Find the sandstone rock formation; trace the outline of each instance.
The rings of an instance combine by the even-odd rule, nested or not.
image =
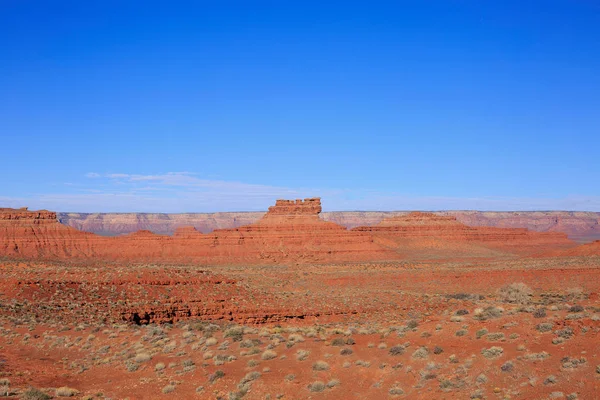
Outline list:
[[[413,249],[432,248],[440,250],[446,249],[472,255],[487,253],[493,255],[489,250],[506,251],[520,255],[536,253],[548,248],[565,248],[572,247],[574,243],[567,239],[567,234],[555,232],[535,232],[522,228],[471,227],[461,223],[454,216],[423,212],[412,212],[408,214],[383,219],[378,225],[354,228],[351,230],[366,232],[393,242],[401,249]],[[456,243],[464,245],[456,247]],[[473,244],[480,246],[474,248]],[[482,253],[483,249],[487,250]]]
[[[13,222],[3,224],[0,255],[15,257],[57,259],[66,258],[91,258],[101,260],[125,260],[135,262],[188,262],[208,264],[263,264],[294,262],[331,262],[391,259],[396,254],[375,243],[369,234],[361,232],[349,232],[343,227],[320,219],[321,205],[319,198],[292,201],[280,200],[256,223],[237,228],[216,230],[209,234],[202,234],[192,227],[179,228],[173,236],[160,235],[144,230],[118,237],[105,237],[75,230],[58,223],[55,213],[43,212],[38,213],[8,209],[3,211],[4,219]]]
[[[192,226],[202,233],[209,233],[216,229],[228,229],[255,223],[264,216],[265,212],[224,212],[220,213],[152,214],[148,213],[58,213],[58,219],[64,224],[85,231],[110,236],[115,236],[146,229],[158,234],[171,235],[180,227]],[[470,211],[439,211],[434,214],[455,216],[459,222],[471,226],[487,226],[503,228],[526,228],[533,231],[546,232],[564,232],[572,239],[581,242],[587,242],[600,239],[600,213],[594,212],[543,211],[529,212],[492,212]],[[319,215],[321,219],[349,228],[361,226],[375,225],[385,218],[409,214],[406,212],[356,211],[345,211],[343,212],[324,212]]]
[[[92,255],[90,242],[96,235],[74,229],[58,223],[56,213],[44,210],[36,211],[30,211],[26,208],[16,209],[0,208],[0,256],[36,258],[41,257],[74,257]]]
[[[540,233],[527,230],[485,227],[470,227],[460,223],[455,216],[419,212],[399,215],[382,220],[378,225],[348,229],[335,223],[320,219],[321,203],[319,198],[299,200],[278,200],[258,222],[230,229],[217,229],[206,235],[191,227],[179,227],[173,236],[161,235],[146,230],[115,237],[101,236],[77,230],[60,224],[53,212],[6,209],[0,209],[0,256],[49,259],[83,259],[154,263],[237,264],[257,265],[262,264],[349,262],[393,260],[418,257],[478,257],[528,255],[555,249],[566,249],[575,245],[562,233]]]

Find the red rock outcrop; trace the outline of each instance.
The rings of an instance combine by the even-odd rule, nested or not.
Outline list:
[[[180,227],[192,226],[202,233],[209,233],[216,229],[229,229],[254,223],[260,220],[265,214],[264,212],[224,212],[220,213],[190,213],[174,214],[152,213],[58,213],[59,222],[80,230],[110,236],[115,236],[146,229],[158,234],[171,235]],[[457,211],[439,211],[434,214],[455,216],[459,222],[471,226],[487,226],[503,228],[526,228],[533,231],[545,232],[549,231],[567,233],[572,240],[583,242],[600,239],[600,212],[541,211],[519,212]],[[341,211],[339,212],[324,212],[320,214],[320,219],[350,228],[375,225],[385,218],[409,214],[406,212],[360,211]]]
[[[44,210],[36,211],[30,211],[26,208],[16,209],[0,208],[0,255],[12,257],[39,258],[60,257],[79,257],[91,255],[92,251],[91,241],[98,236],[93,234],[79,231],[73,228],[62,225],[57,220],[56,213]]]
[[[533,232],[523,228],[471,227],[461,223],[453,216],[422,212],[412,212],[408,214],[384,219],[378,225],[354,228],[353,231],[368,232],[376,236],[390,239],[400,247],[404,246],[413,249],[421,247],[442,249],[446,247],[450,250],[461,250],[455,243],[475,244],[483,246],[487,249],[499,250],[519,254],[532,254],[552,248],[566,248],[574,246],[573,242],[568,239],[566,234],[555,232]],[[479,249],[472,247],[464,247],[462,253],[478,254],[483,249]]]
[[[238,228],[217,230],[209,234],[202,234],[192,227],[179,228],[173,236],[158,235],[146,230],[119,237],[105,237],[78,231],[58,223],[55,213],[19,211],[20,219],[16,219],[17,214],[15,210],[4,211],[5,219],[16,222],[4,225],[2,233],[0,255],[15,257],[56,259],[67,258],[92,258],[100,260],[125,260],[133,262],[189,262],[207,264],[232,264],[247,263],[251,264],[297,262],[329,262],[379,260],[393,258],[396,254],[377,244],[368,233],[352,232],[341,226],[320,220],[321,204],[319,198],[292,201],[280,200],[256,223]]]
[[[564,250],[554,251],[543,254],[545,256],[555,256],[559,257],[564,256],[600,256],[600,240],[598,240],[593,242],[585,244],[572,248]]]
[[[575,245],[561,233],[539,233],[521,229],[509,229],[485,227],[469,227],[459,222],[454,216],[417,212],[384,219],[379,225],[349,229],[320,219],[321,203],[319,198],[300,200],[278,200],[257,223],[230,229],[218,229],[209,234],[202,234],[192,227],[180,227],[173,236],[160,235],[144,230],[118,237],[105,237],[79,231],[61,224],[56,219],[56,214],[48,211],[0,209],[0,256],[52,259],[89,259],[140,262],[219,264],[315,263],[390,260],[403,258],[408,253],[424,249],[437,256],[496,256],[502,253],[525,255],[556,249],[565,249]]]

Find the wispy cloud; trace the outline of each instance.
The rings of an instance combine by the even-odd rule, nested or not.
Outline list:
[[[150,175],[122,173],[106,173],[90,172],[85,175],[84,183],[65,186],[64,193],[46,193],[15,197],[0,197],[0,207],[15,207],[28,206],[32,209],[47,209],[59,211],[96,212],[190,212],[260,211],[265,210],[278,198],[292,199],[319,196],[323,198],[324,211],[358,210],[472,210],[521,211],[544,210],[600,211],[600,196],[571,196],[560,198],[478,197],[409,196],[398,193],[341,189],[295,188],[231,181],[206,179],[189,172],[171,172]]]

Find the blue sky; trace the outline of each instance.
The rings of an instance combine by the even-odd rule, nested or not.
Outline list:
[[[0,206],[26,206],[64,211],[95,211],[198,212],[266,209],[277,198],[322,196],[325,210],[481,209],[486,210],[600,210],[600,4],[593,1],[265,2],[239,1],[158,2],[148,1],[6,1],[0,2]]]

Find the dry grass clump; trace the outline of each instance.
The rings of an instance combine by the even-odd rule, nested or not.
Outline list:
[[[329,370],[330,367],[328,363],[324,361],[320,360],[313,364],[312,369],[316,371],[322,371]]]
[[[340,381],[337,379],[333,379],[329,381],[326,386],[330,389],[340,385]]]
[[[405,393],[401,387],[400,388],[397,384],[393,386],[388,390],[388,394],[391,396],[399,396],[404,394]]]
[[[419,359],[424,359],[428,358],[429,354],[429,350],[425,347],[421,347],[414,352],[413,351],[412,358]]]
[[[22,393],[21,399],[24,400],[49,400],[53,397],[35,388],[31,388]]]
[[[257,379],[261,377],[261,373],[257,371],[253,371],[248,373],[242,379],[240,383],[243,385],[244,385]]]
[[[135,356],[134,360],[135,362],[140,363],[146,362],[150,360],[152,357],[150,354],[146,353],[139,353]]]
[[[552,331],[553,325],[553,323],[541,323],[536,326],[536,328],[539,332],[543,333]]]
[[[550,357],[550,354],[544,351],[543,351],[539,353],[530,353],[525,355],[524,358],[527,360],[541,360]]]
[[[321,392],[325,390],[326,386],[324,382],[320,381],[316,381],[308,385],[308,389],[312,392]]]
[[[75,389],[67,387],[61,387],[56,389],[55,394],[58,397],[71,397],[75,396],[79,394],[79,391]]]
[[[546,309],[544,308],[537,308],[533,313],[534,318],[544,318],[547,316]]]
[[[222,370],[218,370],[213,373],[214,374],[209,375],[209,377],[208,379],[210,383],[214,383],[217,380],[225,376],[225,374]]]
[[[488,334],[488,330],[486,328],[482,328],[476,332],[476,338],[479,339],[487,334]]]
[[[271,350],[267,350],[262,353],[261,358],[264,360],[271,360],[277,357],[277,353]]]
[[[474,314],[474,318],[480,320],[486,320],[491,319],[498,318],[502,316],[503,310],[497,307],[489,306],[491,307],[487,307],[484,309],[476,309]]]
[[[501,367],[501,371],[504,372],[512,372],[514,368],[514,364],[510,361],[506,361]]]
[[[504,333],[498,332],[494,332],[496,333],[488,333],[486,337],[488,341],[498,341],[506,339]]]
[[[405,350],[404,346],[400,345],[396,345],[392,347],[391,347],[389,351],[389,354],[393,356],[396,356],[404,354]]]
[[[309,351],[305,350],[298,350],[296,354],[296,359],[299,361],[303,361],[307,359],[310,353]]]
[[[526,284],[522,283],[513,283],[503,287],[498,290],[498,296],[501,301],[511,303],[525,304],[529,302],[533,292]]]
[[[177,388],[173,385],[169,384],[162,388],[162,393],[165,394],[172,393]]]
[[[488,349],[485,348],[481,350],[481,353],[484,357],[489,359],[498,357],[503,354],[503,348],[496,346],[494,346]]]

